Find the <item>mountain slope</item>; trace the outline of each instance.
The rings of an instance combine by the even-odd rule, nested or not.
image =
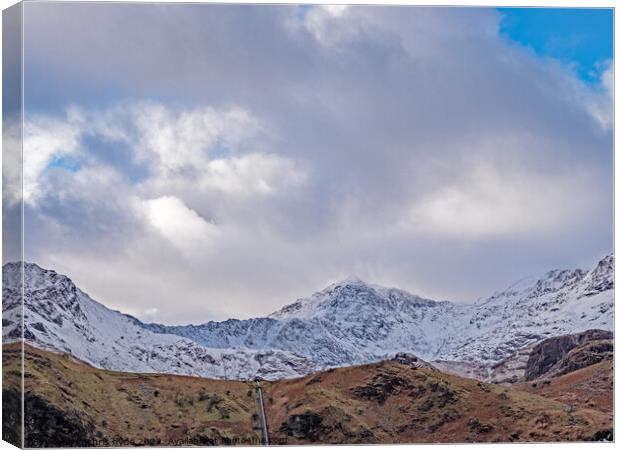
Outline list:
[[[269,348],[296,351],[326,366],[357,364],[380,359],[399,351],[407,351],[428,357],[436,350],[436,337],[448,331],[450,317],[464,315],[468,308],[445,302],[436,302],[421,299],[399,290],[379,290],[360,281],[348,281],[333,285],[305,300],[301,300],[266,318],[212,322],[197,326],[173,326],[149,325],[149,329],[156,332],[177,334],[211,347],[227,348],[237,346],[259,349]],[[301,303],[307,307],[294,313],[289,312]]]
[[[368,365],[339,368],[293,380],[283,380],[267,387],[266,397],[274,402],[268,409],[269,426],[274,440],[294,444],[320,443],[327,444],[375,443],[522,442],[590,440],[608,436],[612,427],[612,414],[587,407],[568,409],[564,403],[512,389],[421,368],[411,368],[392,361],[387,361]],[[612,390],[608,388],[606,395],[612,398]]]
[[[538,380],[516,384],[514,388],[567,404],[573,411],[582,407],[598,410],[612,415],[614,409],[613,386],[613,360],[605,360],[561,375],[555,378],[546,380]]]
[[[427,360],[444,360],[481,363],[491,365],[517,353],[521,349],[548,337],[598,328],[608,330],[613,329],[613,255],[602,259],[592,271],[577,270],[551,271],[542,276],[525,280],[474,304],[461,304],[424,299],[401,290],[370,285],[358,280],[349,280],[332,285],[308,298],[298,300],[265,318],[211,322],[201,325],[178,326],[148,325],[148,330],[183,336],[210,347],[226,348],[237,346],[258,349],[276,349],[296,351],[326,366],[341,366],[379,360],[400,351],[411,352]]]
[[[476,379],[484,382],[507,385],[544,378],[551,378],[562,375],[599,362],[613,359],[613,332],[602,330],[593,329],[577,333],[551,337],[520,349],[517,353],[489,366],[473,363],[441,360],[432,362],[433,366],[444,372]]]
[[[188,339],[173,335],[156,334],[144,328],[140,321],[131,316],[110,310],[78,289],[68,277],[41,268],[34,264],[25,264],[24,317],[24,336],[26,341],[40,347],[59,350],[98,367],[114,370],[184,374],[215,378],[251,379],[256,376],[267,378],[278,378],[302,375],[317,370],[318,366],[308,359],[293,353],[274,350],[222,349],[209,348]],[[3,314],[14,317],[19,315],[20,303],[19,264],[8,264],[3,267]],[[17,324],[13,321],[3,325],[3,342],[10,342],[19,338]]]
[[[233,438],[244,444],[260,443],[260,435],[255,418],[256,400],[252,383],[170,375],[117,372],[95,368],[65,355],[37,349],[26,344],[24,360],[26,447],[69,447],[153,445],[163,442],[173,445],[202,445],[225,444]],[[17,397],[21,402],[21,348],[15,344],[3,345],[3,401]]]
[[[496,362],[516,353],[521,348],[548,337],[574,333],[596,328],[606,330],[613,330],[613,309],[614,291],[613,270],[614,260],[613,256],[608,256],[603,259],[590,271],[577,270],[553,270],[539,278],[523,280],[506,290],[477,303],[470,322],[478,331],[473,335],[464,339],[462,343],[442,353],[442,359]]]

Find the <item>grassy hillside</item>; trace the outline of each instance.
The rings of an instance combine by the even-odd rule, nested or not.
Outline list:
[[[521,383],[517,384],[515,388],[547,398],[559,401],[574,409],[585,407],[591,409],[600,411],[611,415],[613,411],[613,361],[608,360],[553,378]]]
[[[417,369],[390,362],[338,369],[296,380],[284,381],[273,385],[266,391],[269,404],[268,416],[272,439],[280,439],[292,444],[314,442],[328,443],[447,442],[483,442],[588,440],[594,438],[597,431],[612,429],[612,415],[594,408],[570,409],[561,402],[519,390],[481,382],[426,369]],[[611,390],[607,390],[608,399],[612,397]]]
[[[257,402],[253,386],[245,382],[213,380],[190,377],[153,374],[130,374],[97,369],[63,355],[28,347],[25,362],[26,415],[32,426],[26,426],[26,446],[52,445],[57,446],[77,445],[82,441],[87,444],[141,445],[146,444],[174,444],[261,443],[256,415]],[[19,347],[5,345],[3,353],[4,374],[15,390],[19,388]],[[64,421],[58,432],[52,432]]]
[[[563,403],[567,398],[556,394],[548,387],[537,393],[531,384],[508,388],[390,361],[382,363],[331,370],[299,379],[262,383],[271,442],[275,444],[533,441],[584,440],[606,437],[611,425],[611,383],[596,385],[601,394],[580,405]],[[252,383],[204,379],[171,375],[122,373],[97,369],[64,355],[27,347],[25,365],[26,445],[31,447],[108,445],[121,446],[152,444],[170,445],[261,444],[256,391]],[[19,401],[20,371],[19,345],[3,346],[4,399],[7,407]],[[612,367],[608,365],[581,374],[580,382],[562,384],[565,389],[580,389],[590,375],[596,379],[604,372],[610,378]]]

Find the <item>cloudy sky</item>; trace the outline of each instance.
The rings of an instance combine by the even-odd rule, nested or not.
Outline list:
[[[429,298],[465,301],[488,295],[522,277],[558,267],[589,267],[612,250],[612,12],[383,7],[334,7],[30,3],[25,5],[25,136],[24,147],[25,259],[69,275],[82,289],[104,304],[150,321],[182,323],[263,315],[342,278],[356,276],[373,283],[401,287]],[[20,204],[20,191],[9,187],[19,173],[5,169],[4,216]]]

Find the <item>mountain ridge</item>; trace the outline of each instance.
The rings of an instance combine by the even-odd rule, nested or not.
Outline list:
[[[26,341],[39,347],[60,350],[96,367],[118,370],[183,374],[217,378],[289,377],[301,375],[319,369],[313,362],[292,352],[212,349],[178,336],[151,333],[143,327],[137,318],[108,308],[92,299],[78,288],[68,277],[41,268],[37,265],[29,263],[23,266],[26,281],[24,300],[25,313],[23,334]],[[20,271],[15,265],[3,267],[3,342],[12,342],[22,337],[19,329],[21,310],[20,305],[21,283],[15,273]]]
[[[386,323],[381,321],[372,328],[373,317],[381,316],[381,310],[391,309],[394,315],[391,327],[407,324],[402,333],[418,330],[416,342],[401,342],[391,348],[382,347],[376,350],[384,355],[405,348],[428,360],[438,359],[473,360],[481,359],[489,363],[498,361],[526,345],[549,335],[583,331],[601,324],[603,328],[612,326],[612,316],[602,317],[612,308],[613,292],[613,256],[606,256],[590,272],[579,269],[549,271],[517,289],[515,284],[481,301],[470,304],[428,300],[399,289],[378,287],[358,281],[335,283],[309,297],[297,300],[266,317],[243,320],[211,321],[201,325],[179,326],[151,325],[156,332],[179,334],[212,346],[271,346],[285,348],[287,343],[278,340],[278,336],[290,337],[293,330],[298,332],[294,346],[299,350],[299,342],[307,346],[309,342],[321,340],[328,349],[346,329],[348,336],[355,338],[361,334],[371,335],[374,342],[356,342],[354,346],[356,353],[360,347],[366,348],[381,339]],[[574,304],[584,297],[592,297],[603,293],[603,299],[591,298],[586,306],[581,304],[580,319],[572,320],[566,317],[559,321],[547,320],[549,330],[539,330],[547,324],[537,322],[538,308],[552,317],[555,309],[561,310],[569,299],[576,310],[580,310],[580,305]],[[528,318],[521,325],[522,332],[512,333],[508,339],[495,339],[501,324],[493,324],[494,315],[504,320]],[[473,327],[481,329],[482,338],[489,342],[488,347],[496,348],[503,343],[507,348],[484,359],[489,348],[476,348],[475,336],[468,336],[464,329]],[[331,355],[324,355],[324,364],[338,364],[339,357],[345,363],[364,363],[364,359],[349,358],[349,346],[344,346]],[[451,323],[439,324],[439,330],[451,334],[447,340],[430,343],[425,341],[424,336],[433,332],[437,333],[439,314],[453,319]],[[599,305],[601,313],[592,317],[591,308]],[[471,349],[472,356],[457,354],[464,348]],[[378,354],[366,354],[366,360],[380,359]],[[311,335],[318,330],[323,335]],[[575,311],[566,311],[568,316]],[[464,339],[456,338],[459,333]]]
[[[467,304],[430,300],[399,289],[368,284],[357,278],[334,283],[308,297],[297,300],[266,317],[207,322],[199,325],[166,325],[145,323],[130,315],[109,309],[83,292],[66,276],[44,269],[33,263],[25,263],[25,336],[27,341],[66,352],[96,366],[109,369],[176,373],[223,378],[250,378],[257,376],[273,379],[300,376],[325,368],[367,363],[388,358],[402,352],[411,353],[427,361],[444,360],[490,365],[513,355],[523,348],[547,337],[582,331],[593,328],[613,329],[613,255],[608,255],[589,271],[578,269],[549,271],[537,279],[517,283],[478,302]],[[20,263],[8,263],[3,268],[3,336],[10,341],[19,338],[18,322],[20,298]]]

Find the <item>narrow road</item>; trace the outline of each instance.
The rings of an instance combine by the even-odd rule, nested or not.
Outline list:
[[[263,439],[264,446],[269,446],[269,439],[267,425],[267,421],[265,412],[263,394],[261,385],[259,380],[255,380],[256,384],[256,388],[258,392],[259,398],[259,407],[261,419]]]

